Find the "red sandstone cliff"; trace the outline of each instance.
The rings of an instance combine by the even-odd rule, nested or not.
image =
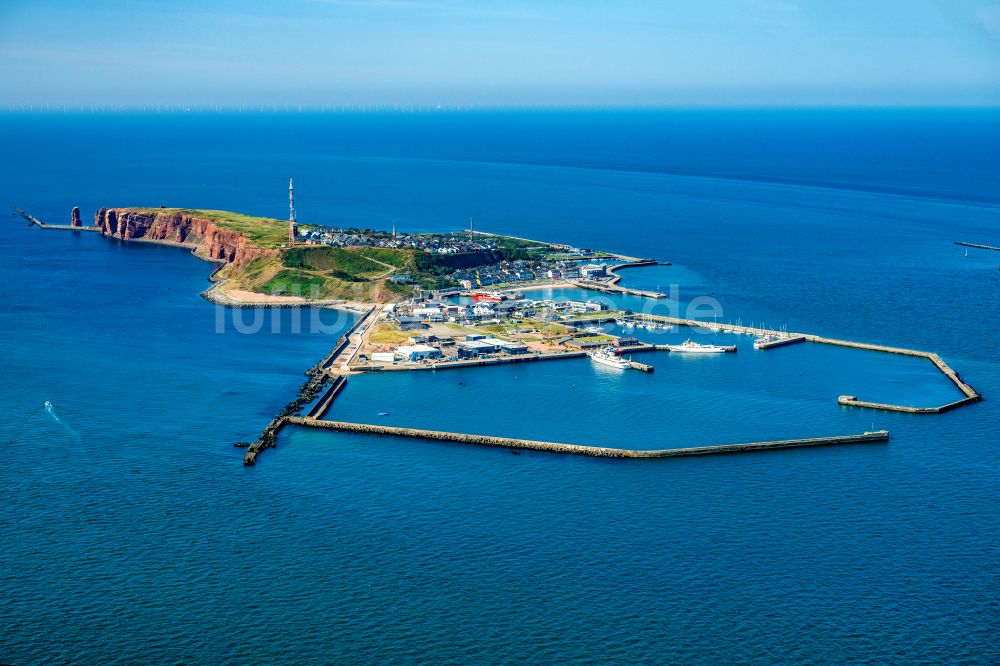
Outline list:
[[[210,259],[222,260],[238,265],[256,258],[273,254],[273,250],[264,249],[250,243],[244,235],[221,227],[212,221],[168,210],[153,212],[141,211],[125,208],[102,208],[95,214],[95,226],[100,228],[102,234],[123,239],[140,239],[170,241],[194,244],[198,246],[198,252]]]

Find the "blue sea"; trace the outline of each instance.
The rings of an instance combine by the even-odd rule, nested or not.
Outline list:
[[[235,210],[281,218],[287,214],[287,178],[294,176],[300,222],[426,231],[477,229],[652,257],[673,265],[622,272],[626,286],[676,292],[677,302],[617,297],[613,305],[683,316],[699,301],[719,303],[717,319],[939,352],[986,400],[939,416],[843,409],[836,396],[926,406],[956,400],[959,393],[925,360],[809,344],[755,353],[749,337],[703,334],[696,339],[738,344],[739,353],[704,357],[644,354],[656,373],[617,372],[580,359],[461,370],[352,376],[330,418],[598,445],[658,448],[858,433],[875,427],[892,431],[889,443],[657,461],[605,460],[288,428],[252,468],[232,443],[255,437],[355,317],[339,311],[227,311],[201,299],[211,267],[184,250],[29,227],[11,213],[0,218],[0,418],[4,449],[0,481],[0,663],[71,663],[994,664],[1000,662],[1000,436],[1000,252],[960,248],[954,240],[1000,245],[1000,110],[539,111],[349,114],[0,115],[2,202],[63,225],[76,205],[88,221],[99,206],[173,206]],[[638,331],[643,341],[681,341],[691,331]]]

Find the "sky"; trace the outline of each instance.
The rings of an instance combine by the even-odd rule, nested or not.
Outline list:
[[[313,0],[266,2],[259,0],[0,0],[0,107],[42,106],[273,105],[297,107],[382,105],[509,106],[907,106],[1000,105],[1000,0],[433,0]]]

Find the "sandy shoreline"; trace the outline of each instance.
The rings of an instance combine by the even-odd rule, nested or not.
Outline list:
[[[218,305],[229,307],[276,307],[283,308],[304,307],[321,307],[341,310],[354,313],[365,312],[377,305],[373,303],[350,301],[341,299],[311,300],[302,297],[264,294],[239,289],[227,288],[227,281],[222,280],[200,294],[207,300]]]

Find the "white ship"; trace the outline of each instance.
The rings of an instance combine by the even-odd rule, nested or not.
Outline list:
[[[630,368],[631,362],[620,358],[614,355],[610,348],[602,348],[589,354],[592,361],[607,366],[622,369]]]
[[[716,345],[702,344],[688,340],[679,345],[667,345],[671,352],[700,353],[723,353],[729,351],[731,348]]]

